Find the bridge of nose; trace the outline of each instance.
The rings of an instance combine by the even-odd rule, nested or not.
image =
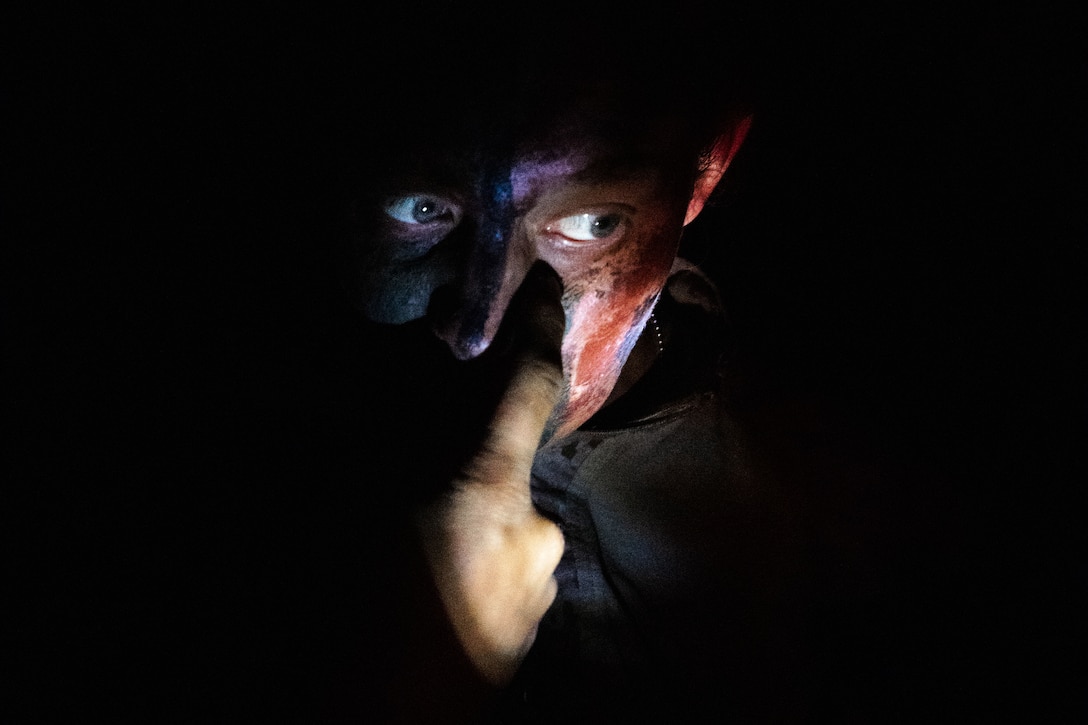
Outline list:
[[[479,206],[464,269],[457,284],[456,309],[448,320],[438,326],[437,334],[445,341],[458,359],[471,359],[483,353],[491,344],[510,300],[535,259],[535,252],[518,234],[518,214],[515,206],[510,163],[503,163],[481,171],[476,190]]]

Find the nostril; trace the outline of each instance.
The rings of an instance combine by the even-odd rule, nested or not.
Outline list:
[[[435,334],[447,344],[451,352],[456,359],[463,361],[471,360],[482,354],[489,348],[491,340],[481,332],[474,332],[462,323],[461,319],[455,318],[445,325],[433,327]]]
[[[460,302],[455,289],[445,285],[432,293],[427,316],[434,334],[446,343],[454,357],[459,360],[469,360],[478,356],[488,349],[491,337],[485,334],[484,325],[473,324],[474,315],[466,314],[465,305]]]

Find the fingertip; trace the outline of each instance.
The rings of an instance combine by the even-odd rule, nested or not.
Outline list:
[[[563,292],[563,285],[562,278],[554,268],[543,260],[537,259],[530,269],[528,275],[530,277],[539,280],[539,284],[544,285],[544,291],[557,298],[561,297]]]
[[[504,339],[501,349],[510,350],[510,343],[516,339],[515,349],[520,351],[520,357],[535,358],[553,362],[561,367],[560,350],[566,327],[566,314],[562,305],[563,285],[562,279],[555,269],[542,260],[537,260],[530,268],[507,310],[499,335]]]
[[[566,326],[566,314],[562,304],[562,296],[564,292],[564,285],[561,277],[555,269],[542,260],[538,260],[530,271],[537,281],[539,294],[536,298],[539,306],[536,311],[538,315],[539,324],[544,328],[546,336],[557,344],[561,343]]]

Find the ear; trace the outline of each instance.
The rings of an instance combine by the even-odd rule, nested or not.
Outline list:
[[[746,137],[752,122],[752,116],[748,115],[741,119],[730,131],[719,136],[709,154],[708,162],[696,180],[684,221],[685,226],[695,219],[704,207],[706,202],[722,177]]]

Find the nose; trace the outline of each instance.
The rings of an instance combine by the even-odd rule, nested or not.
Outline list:
[[[444,299],[432,300],[432,317],[434,333],[446,342],[455,358],[462,360],[473,359],[487,350],[494,340],[511,299],[537,258],[535,248],[525,234],[517,229],[513,222],[493,219],[480,223],[472,240],[465,267],[451,287],[443,290]]]

